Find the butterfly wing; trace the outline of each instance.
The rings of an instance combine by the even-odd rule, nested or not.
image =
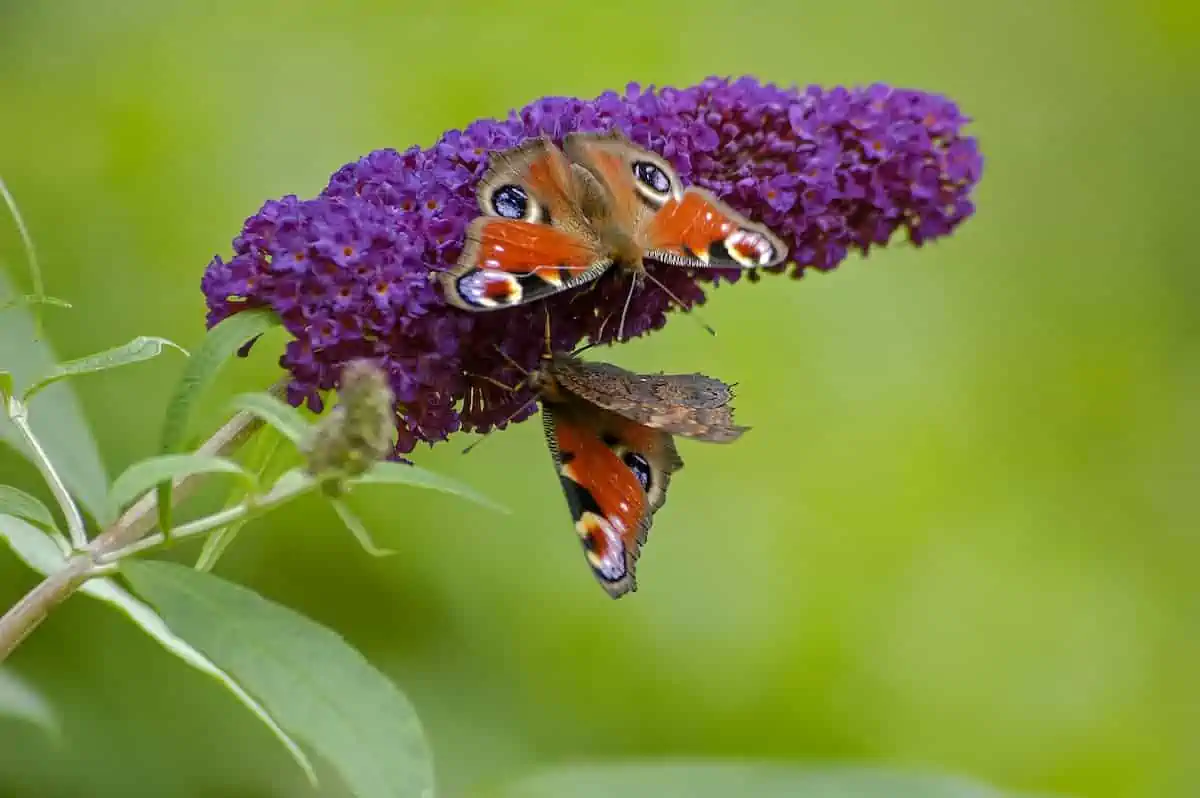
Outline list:
[[[611,265],[611,260],[598,258],[594,246],[586,239],[546,224],[484,216],[474,220],[468,228],[465,245],[456,267],[440,275],[445,296],[451,304],[469,310],[491,310],[535,301],[596,278]]]
[[[719,200],[709,191],[693,186],[687,188],[679,200],[670,199],[639,230],[640,240],[647,251],[646,257],[659,262],[695,268],[735,268],[752,269],[778,265],[787,258],[787,246],[766,227],[752,222]]]
[[[650,528],[654,513],[664,504],[671,474],[683,467],[670,434],[634,423],[575,398],[562,402],[543,402],[543,423],[548,444],[578,534],[595,577],[614,599],[636,589],[635,565]]]
[[[550,365],[555,381],[565,390],[637,424],[707,442],[730,442],[740,437],[748,428],[733,422],[732,388],[722,381],[699,374],[637,374],[607,363],[587,362],[568,355],[558,354]]]
[[[632,235],[668,201],[682,197],[682,186],[678,175],[666,160],[655,154],[634,145],[617,130],[606,133],[571,133],[564,138],[564,151],[571,161],[582,166],[596,178],[609,197],[609,222]]]
[[[455,267],[439,276],[449,303],[468,310],[488,310],[532,302],[595,278],[611,265],[583,208],[597,203],[594,187],[549,139],[541,138],[496,155],[476,192],[482,215],[470,224],[463,250]]]
[[[664,159],[631,143],[618,133],[606,134],[574,134],[566,138],[563,149],[572,160],[583,164],[609,188],[614,198],[613,203],[623,222],[631,224],[646,259],[669,264],[697,268],[757,268],[777,265],[787,258],[787,246],[765,226],[752,222],[704,189],[695,186],[684,189],[677,174]]]

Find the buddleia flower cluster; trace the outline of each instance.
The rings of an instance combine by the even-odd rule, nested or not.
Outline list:
[[[877,85],[860,88],[785,88],[746,77],[734,80],[713,77],[689,88],[631,86],[589,100],[549,96],[512,112],[504,119],[484,119],[445,134],[430,148],[380,149],[338,169],[318,196],[267,201],[234,238],[232,258],[214,257],[202,278],[210,327],[243,309],[272,308],[292,337],[279,362],[290,373],[287,400],[319,411],[346,363],[367,358],[385,372],[394,396],[398,437],[394,455],[410,452],[418,442],[439,442],[456,430],[482,431],[534,413],[528,389],[512,390],[545,350],[545,314],[551,314],[554,350],[569,350],[583,341],[611,342],[628,293],[628,277],[613,269],[593,283],[527,306],[477,314],[450,307],[432,276],[452,266],[461,252],[468,223],[479,213],[475,193],[491,154],[544,134],[560,145],[567,132],[620,130],[635,144],[665,156],[684,182],[709,189],[739,212],[770,227],[789,246],[789,262],[769,270],[799,277],[809,270],[832,271],[853,251],[864,253],[902,237],[918,246],[948,234],[974,213],[971,196],[983,165],[976,140],[962,132],[969,120],[944,96]],[[740,280],[738,270],[690,270],[647,264],[653,276],[633,297],[623,327],[627,338],[661,328],[677,305],[667,291],[688,307],[704,303],[707,287]]]

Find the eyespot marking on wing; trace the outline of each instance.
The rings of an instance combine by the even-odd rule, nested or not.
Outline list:
[[[627,574],[626,552],[623,540],[623,530],[608,519],[592,512],[584,512],[576,523],[576,530],[580,537],[588,561],[593,570],[606,581],[617,582],[623,579]]]
[[[662,168],[652,161],[643,159],[632,160],[630,167],[635,179],[635,186],[642,195],[656,206],[660,206],[670,199],[676,188],[668,175]]]
[[[744,266],[751,267],[762,267],[771,264],[777,254],[776,248],[766,236],[757,231],[746,229],[736,229],[723,240],[714,244],[718,257],[725,256]]]
[[[787,250],[784,243],[760,225],[754,224],[716,199],[710,192],[690,186],[679,201],[668,201],[647,225],[646,236],[653,257],[686,265],[685,260],[690,258],[699,265],[708,266],[736,265],[745,268],[767,267],[781,262],[786,258]]]
[[[511,273],[490,269],[479,269],[463,275],[457,279],[456,288],[461,298],[473,306],[484,308],[497,308],[519,303],[524,291],[519,278]]]
[[[535,199],[531,197],[524,187],[516,184],[502,184],[491,190],[487,197],[487,202],[490,211],[499,217],[514,220],[537,221],[542,213],[542,209]]]

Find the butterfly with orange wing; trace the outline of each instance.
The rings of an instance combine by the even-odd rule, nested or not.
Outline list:
[[[528,379],[541,401],[544,432],[575,525],[589,564],[598,581],[614,599],[636,589],[635,566],[657,510],[663,506],[671,476],[683,467],[672,436],[681,435],[698,440],[724,443],[738,439],[748,428],[733,424],[731,385],[700,374],[636,374],[610,364],[586,362],[571,354],[544,355],[543,363]]]
[[[566,136],[561,150],[545,136],[495,155],[476,195],[482,214],[468,228],[465,247],[455,267],[440,275],[446,298],[453,305],[473,311],[491,310],[532,302],[596,279],[615,265],[633,275],[636,286],[646,274],[645,261],[691,268],[729,268],[752,269],[777,265],[787,259],[787,246],[765,226],[751,222],[701,187],[683,187],[677,174],[664,159],[629,142],[618,130],[606,134],[573,133]]]

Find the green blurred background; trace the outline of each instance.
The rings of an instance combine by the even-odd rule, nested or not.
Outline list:
[[[0,4],[0,172],[20,202],[41,252],[50,293],[73,301],[75,311],[47,310],[48,337],[66,358],[152,333],[192,346],[204,335],[200,272],[267,197],[316,194],[334,169],[374,148],[430,144],[441,132],[551,93],[590,96],[630,81],[687,86],[712,73],[827,85],[880,81],[949,94],[972,117],[986,160],[976,216],[950,238],[927,248],[895,247],[799,282],[778,278],[715,293],[704,312],[718,338],[681,318],[660,333],[597,355],[634,369],[703,370],[739,384],[738,419],[756,428],[733,447],[680,443],[686,461],[641,562],[639,593],[613,603],[587,574],[536,422],[518,425],[462,458],[461,441],[416,453],[419,464],[454,475],[513,508],[505,517],[434,494],[389,490],[355,498],[379,541],[402,555],[374,561],[361,552],[325,504],[308,500],[254,525],[216,569],[338,630],[408,691],[430,733],[442,786],[455,791],[566,762],[662,757],[755,757],[792,761],[850,761],[967,774],[1003,787],[1104,798],[1197,795],[1200,772],[1200,530],[1197,487],[1200,438],[1200,278],[1193,244],[1200,113],[1200,14],[1192,2],[816,2],[618,1],[589,5],[462,2],[437,9],[399,3],[73,1]],[[0,720],[0,794],[7,796],[259,796],[307,794],[303,779],[274,739],[213,681],[181,665],[108,608],[80,597],[63,606],[10,660],[62,713],[66,741],[58,748],[17,722]],[[111,473],[152,451],[180,359],[174,356],[75,383]],[[275,353],[263,346],[229,372],[215,398],[275,379]],[[33,576],[8,553],[0,555],[0,599],[7,606],[33,584]],[[0,224],[0,258],[28,289],[16,234]],[[40,491],[31,469],[2,450],[0,478]]]

